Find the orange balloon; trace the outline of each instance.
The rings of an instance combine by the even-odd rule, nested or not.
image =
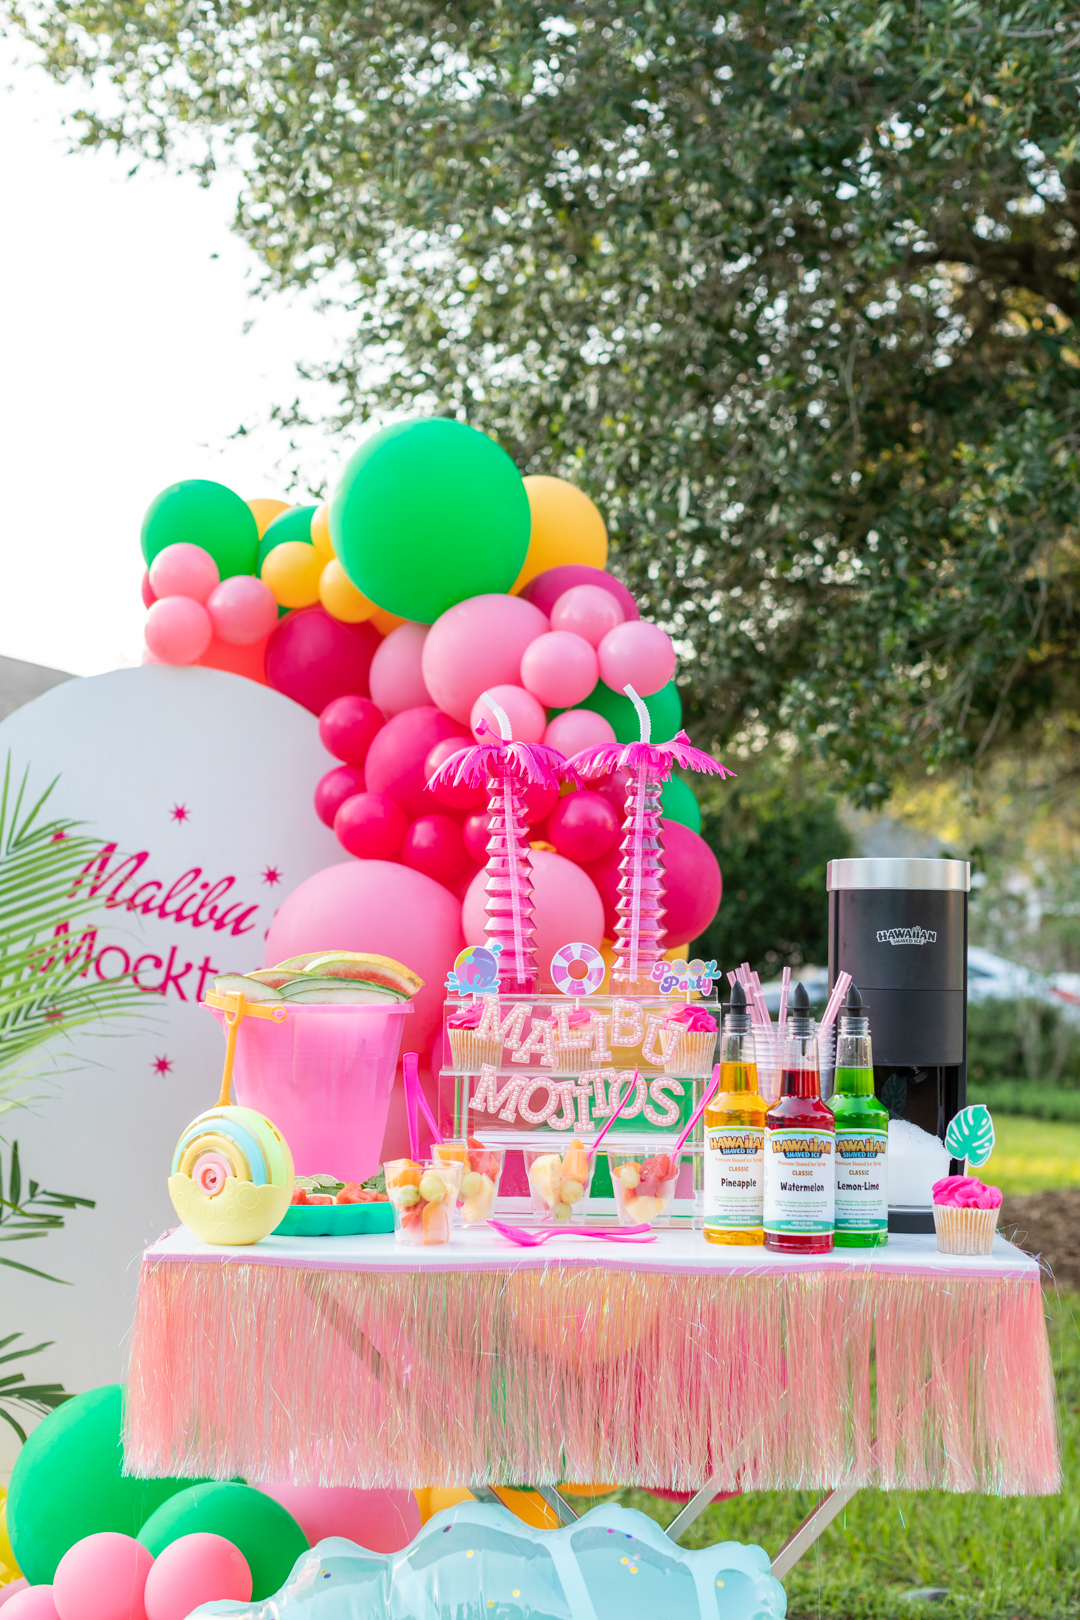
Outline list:
[[[384,637],[399,626],[408,621],[384,610],[376,608],[370,616],[369,621],[379,632]]]
[[[301,541],[286,541],[271,550],[263,560],[260,576],[270,588],[279,604],[290,609],[312,605],[320,599],[320,580],[324,565],[323,559],[313,546]]]
[[[276,499],[260,498],[245,502],[256,521],[259,539],[261,540],[271,522],[282,513],[290,509],[290,504]]]
[[[329,502],[323,502],[312,515],[310,528],[312,543],[326,562],[333,560],[335,553],[329,527]]]
[[[567,564],[583,564],[602,569],[606,566],[608,547],[606,526],[598,508],[585,493],[565,480],[547,475],[530,475],[523,480],[528,497],[532,520],[530,543],[522,569],[510,592],[516,595],[531,579],[552,568]]]
[[[340,562],[334,557],[323,566],[319,582],[319,597],[323,606],[332,617],[347,623],[358,623],[370,619],[378,611],[373,603],[357,589],[348,578]]]

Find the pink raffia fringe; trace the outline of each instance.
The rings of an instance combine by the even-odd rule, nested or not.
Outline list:
[[[144,1264],[132,1348],[127,1411],[126,1467],[139,1476],[193,1476],[369,1487],[600,1481],[695,1492],[711,1477],[720,1491],[828,1488],[838,1484],[1010,1495],[1048,1494],[1061,1488],[1052,1376],[1038,1278],[800,1270],[766,1275],[657,1275],[572,1267],[390,1274],[148,1259]]]

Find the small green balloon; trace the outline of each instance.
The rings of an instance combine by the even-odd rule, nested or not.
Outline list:
[[[690,786],[680,778],[672,776],[662,786],[662,803],[663,815],[667,819],[679,822],[700,835],[702,820],[700,806]]]
[[[284,1585],[298,1557],[310,1546],[298,1522],[274,1499],[253,1488],[241,1483],[209,1482],[179,1492],[155,1512],[141,1527],[137,1539],[157,1558],[165,1547],[184,1536],[201,1532],[219,1535],[238,1547],[249,1564],[253,1584],[252,1599],[271,1597]]]
[[[259,536],[255,517],[244,501],[226,486],[207,480],[186,480],[168,487],[157,496],[147,511],[142,528],[142,551],[148,567],[162,549],[175,543],[184,542],[200,546],[215,559],[221,578],[254,573]]]
[[[575,707],[590,709],[604,716],[613,727],[618,742],[625,743],[639,740],[640,727],[636,709],[628,697],[613,690],[600,681],[588,697]],[[676,735],[682,724],[682,705],[676,685],[672,680],[658,692],[645,698],[644,702],[652,720],[652,742],[667,742]],[[549,717],[561,712],[552,710]]]
[[[294,508],[277,516],[268,526],[259,542],[256,559],[256,571],[261,575],[262,565],[270,551],[284,542],[295,541],[312,544],[310,528],[312,515],[318,508],[313,505]]]
[[[330,503],[329,523],[336,554],[352,583],[377,606],[403,618],[430,624],[454,604],[480,594],[508,592],[520,571],[530,542],[531,514],[523,479],[509,456],[489,436],[447,417],[401,423],[373,435],[350,459]]]
[[[143,1524],[169,1498],[192,1487],[191,1479],[138,1479],[122,1476],[122,1393],[119,1385],[108,1385],[80,1394],[53,1411],[35,1428],[16,1458],[8,1496],[7,1523],[16,1560],[31,1585],[49,1584],[63,1555],[82,1537],[108,1530],[135,1537]]]

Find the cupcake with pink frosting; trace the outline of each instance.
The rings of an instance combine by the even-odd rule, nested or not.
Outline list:
[[[973,1176],[949,1176],[935,1183],[932,1190],[938,1252],[952,1254],[987,1255],[991,1253],[1002,1197],[1000,1189],[986,1185]]]
[[[666,1021],[668,1029],[676,1037],[670,1049],[665,1068],[667,1073],[684,1077],[706,1076],[711,1073],[717,1036],[717,1021],[702,1005],[688,1003],[670,1010]]]
[[[484,1003],[479,997],[464,1005],[446,1018],[446,1026],[451,1048],[454,1067],[458,1074],[479,1073],[483,1064],[493,1064],[496,1068],[502,1064],[503,1047],[501,1039],[479,1038],[479,1028],[484,1014]]]

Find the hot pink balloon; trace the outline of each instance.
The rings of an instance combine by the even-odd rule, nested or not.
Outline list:
[[[523,791],[523,805],[526,823],[531,827],[545,820],[555,807],[559,800],[559,788],[534,782],[525,785]]]
[[[431,705],[406,710],[392,717],[378,733],[370,746],[365,764],[366,783],[369,790],[389,794],[397,800],[410,820],[433,811],[432,797],[426,790],[425,762],[434,745],[450,737],[458,737],[463,748],[468,742],[461,726],[447,715]]]
[[[532,868],[536,956],[545,993],[554,989],[549,976],[550,961],[557,950],[570,941],[580,941],[599,947],[603,937],[603,904],[590,876],[579,866],[559,855],[544,851],[531,850],[529,857]],[[479,872],[473,880],[464,900],[462,914],[466,943],[479,945],[485,942],[485,872]]]
[[[314,799],[316,813],[325,825],[332,828],[338,811],[345,800],[365,791],[366,785],[363,770],[356,767],[342,765],[327,772],[316,787]]]
[[[284,899],[269,928],[263,961],[270,966],[300,953],[333,949],[383,954],[412,968],[426,983],[412,1002],[413,1010],[405,1040],[406,1049],[427,1050],[442,1016],[446,976],[464,942],[461,936],[461,905],[443,885],[402,864],[361,860],[332,865],[304,881]]]
[[[141,593],[143,602],[145,607],[149,608],[157,599],[150,582],[149,570],[147,568],[143,573],[141,585]],[[0,1589],[0,1600],[2,1600],[2,1589]]]
[[[670,637],[658,626],[643,620],[620,625],[609,631],[599,644],[598,651],[601,680],[618,693],[628,684],[632,685],[640,697],[648,696],[660,690],[670,681],[675,672],[676,656]]]
[[[556,602],[566,591],[580,584],[590,584],[606,590],[616,599],[622,609],[624,619],[630,620],[639,618],[639,611],[631,593],[622,582],[606,571],[584,564],[566,564],[548,570],[532,579],[521,591],[521,597],[529,601],[549,617]]]
[[[682,824],[665,818],[662,822],[665,872],[665,924],[667,948],[692,942],[709,926],[718,911],[722,896],[722,875],[716,856],[702,837]]]
[[[593,645],[580,635],[554,630],[539,637],[526,649],[521,662],[521,683],[540,703],[548,707],[568,708],[588,697],[595,687],[599,678],[599,664]]]
[[[604,796],[596,792],[580,791],[563,795],[548,819],[548,839],[560,854],[576,862],[585,863],[599,859],[618,843],[623,819]]]
[[[247,575],[235,575],[216,585],[207,598],[206,606],[217,634],[224,641],[234,645],[247,646],[267,638],[278,623],[278,605],[268,585],[260,579]]]
[[[342,1536],[372,1552],[393,1553],[404,1549],[422,1527],[415,1494],[408,1490],[367,1490],[350,1487],[326,1487],[273,1483],[255,1487],[279,1501],[300,1525],[311,1544],[331,1536]]]
[[[591,584],[574,586],[558,599],[552,610],[551,622],[554,630],[577,635],[595,649],[609,632],[623,623],[625,618],[620,605],[610,592]]]
[[[462,834],[469,860],[479,867],[483,867],[487,859],[487,846],[489,838],[489,814],[485,809],[467,816],[462,826]]]
[[[407,830],[402,844],[400,858],[403,864],[421,872],[445,885],[450,885],[469,863],[459,823],[445,814],[430,814],[416,819]]]
[[[220,580],[219,569],[212,556],[202,548],[187,542],[178,542],[166,547],[156,555],[149,569],[149,583],[157,599],[179,596],[204,604]]]
[[[335,757],[350,765],[360,767],[364,765],[372,741],[384,723],[384,716],[371,699],[353,694],[346,694],[331,701],[319,717],[319,735],[324,747]]]
[[[397,801],[386,794],[366,791],[344,800],[334,819],[333,828],[340,844],[350,855],[369,860],[389,860],[397,855],[408,828],[408,819]]]
[[[143,1599],[144,1588],[154,1560],[149,1550],[131,1537],[117,1532],[105,1531],[87,1536],[74,1544],[61,1558],[53,1578],[53,1600],[61,1620],[147,1620]]]
[[[147,647],[159,662],[172,665],[186,665],[194,663],[209,647],[213,634],[213,626],[206,608],[200,603],[184,596],[173,596],[156,601],[148,611],[144,631]]]
[[[506,712],[511,724],[512,736],[516,742],[538,743],[542,740],[547,722],[546,712],[539,702],[520,685],[494,685],[485,689]],[[474,737],[480,738],[479,728],[481,721],[498,736],[499,728],[496,716],[482,695],[473,704],[470,717],[470,724]]]
[[[238,1547],[221,1536],[207,1532],[197,1532],[177,1539],[162,1550],[147,1577],[144,1595],[146,1620],[185,1620],[202,1603],[227,1601],[249,1602],[252,1595],[252,1575],[246,1559]]]
[[[545,731],[544,742],[568,758],[585,748],[616,743],[615,730],[604,716],[587,709],[572,709],[552,718]]]
[[[0,1605],[5,1611],[5,1620],[60,1620],[53,1599],[53,1586],[49,1585],[30,1587],[24,1579],[0,1590]]]
[[[370,623],[347,624],[330,616],[319,604],[289,613],[278,625],[266,644],[265,667],[268,684],[319,716],[332,699],[346,693],[368,694],[368,676],[373,656],[382,638]]]
[[[434,701],[424,682],[422,667],[423,648],[430,627],[410,622],[396,627],[379,645],[372,660],[369,678],[369,689],[372,698],[387,719],[407,709],[429,705]]]
[[[460,810],[476,809],[486,804],[486,793],[483,787],[444,784],[434,789],[428,788],[428,797],[432,802],[431,809],[435,802],[451,809]],[[448,738],[434,746],[425,759],[424,768],[425,781],[429,782],[437,768],[467,745],[464,739]]]
[[[550,629],[546,616],[525,599],[501,594],[484,594],[465,600],[448,609],[432,624],[423,648],[422,665],[425,683],[436,705],[459,721],[468,722],[477,697],[487,688],[518,684],[522,657],[529,644]]]

